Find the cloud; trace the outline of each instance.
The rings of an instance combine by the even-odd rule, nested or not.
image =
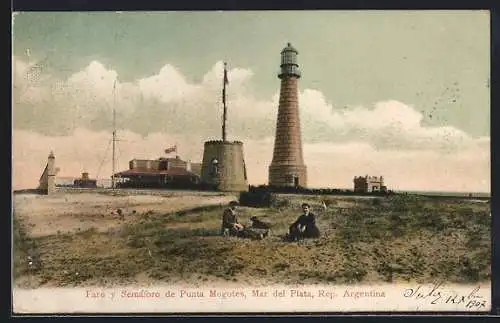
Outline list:
[[[118,126],[145,135],[151,132],[194,132],[203,137],[219,137],[222,111],[221,87],[223,64],[220,60],[203,76],[201,83],[190,84],[180,71],[172,65],[165,65],[157,74],[129,83],[120,82],[117,72],[94,60],[86,67],[63,81],[55,78],[36,86],[27,81],[25,75],[30,68],[25,62],[14,56],[15,74],[14,104],[16,116],[14,123],[15,128],[35,130],[49,134],[67,134],[80,127],[101,131],[111,129],[112,107],[116,106]],[[363,140],[380,149],[419,148],[424,149],[431,148],[447,150],[458,149],[461,145],[474,139],[459,129],[450,126],[432,127],[422,125],[423,114],[412,106],[395,100],[389,100],[375,103],[372,107],[337,107],[328,101],[320,91],[305,88],[299,95],[303,139],[307,142],[341,142]],[[273,135],[278,102],[278,90],[270,100],[258,100],[251,94],[250,85],[253,74],[251,70],[236,67],[229,70],[230,85],[227,92],[229,132],[232,137],[258,139]],[[115,81],[117,89],[113,92]]]
[[[182,98],[189,97],[198,87],[188,84],[182,74],[174,67],[170,65],[166,65],[160,70],[159,74],[153,76],[145,79],[139,80],[138,84],[140,93],[144,96],[145,99],[156,98],[160,100],[161,102],[166,103],[173,101],[181,100]]]
[[[49,134],[68,134],[80,126],[99,131],[110,129],[112,122],[112,108],[115,104],[118,126],[145,135],[151,132],[169,131],[174,132],[190,130],[204,136],[219,136],[220,131],[222,110],[221,90],[223,62],[218,62],[204,76],[201,84],[190,84],[176,68],[170,65],[165,65],[158,74],[129,83],[121,83],[116,71],[108,69],[102,64],[96,61],[91,62],[87,67],[64,80],[53,79],[50,85],[32,84],[26,80],[26,74],[29,69],[24,61],[14,57],[13,63],[16,67],[14,105],[17,117],[14,121],[14,128],[29,129]],[[230,86],[227,93],[229,106],[228,117],[230,124],[229,133],[234,136],[244,135],[246,129],[252,129],[250,136],[255,138],[267,128],[267,135],[271,133],[271,120],[262,122],[262,116],[271,115],[272,107],[268,102],[260,102],[246,95],[247,81],[252,77],[252,71],[240,68],[232,68],[230,72]],[[254,118],[252,109],[259,112]],[[113,93],[113,87],[116,80],[116,89]]]
[[[343,142],[353,140],[362,140],[370,143],[375,147],[381,149],[439,149],[446,150],[457,149],[462,145],[476,140],[464,132],[451,126],[431,127],[422,125],[423,115],[411,106],[395,100],[376,102],[372,108],[356,107],[339,109],[326,102],[323,96],[320,92],[312,90],[305,90],[301,97],[301,117],[307,139],[316,142]]]
[[[203,141],[220,137],[222,108],[221,91],[223,67],[222,61],[216,62],[198,83],[191,83],[176,67],[166,64],[157,74],[131,82],[121,82],[117,72],[96,61],[66,79],[58,79],[42,68],[39,77],[44,82],[34,82],[26,75],[36,63],[29,65],[18,57],[13,57],[14,89],[13,102],[14,124],[14,169],[33,169],[31,179],[16,179],[21,186],[26,181],[32,183],[51,148],[57,151],[63,169],[72,175],[80,173],[83,168],[97,167],[100,163],[99,158],[109,141],[112,124],[112,107],[116,106],[117,126],[124,142],[119,142],[124,154],[119,164],[126,166],[130,158],[155,158],[166,146],[176,142],[183,144],[182,158],[201,160]],[[391,99],[375,103],[371,106],[338,107],[317,90],[305,89],[299,93],[301,123],[305,156],[310,176],[310,185],[350,187],[352,176],[367,173],[379,173],[392,178],[392,185],[403,188],[431,187],[447,189],[489,190],[489,137],[475,138],[452,126],[430,127],[422,124],[423,115],[415,106]],[[229,139],[244,140],[250,179],[256,183],[267,182],[267,169],[271,158],[279,91],[267,100],[257,99],[251,92],[252,70],[232,66],[229,70],[229,85],[227,94]]]

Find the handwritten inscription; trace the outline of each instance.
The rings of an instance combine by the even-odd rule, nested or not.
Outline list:
[[[429,287],[419,285],[414,288],[408,288],[403,291],[403,295],[405,298],[428,301],[431,305],[442,304],[463,304],[464,308],[471,309],[486,308],[486,301],[483,296],[479,295],[480,287],[478,286],[465,292],[458,293],[453,290],[444,290],[442,282],[438,282]]]

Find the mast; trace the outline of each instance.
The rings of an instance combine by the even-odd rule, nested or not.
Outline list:
[[[222,92],[223,112],[222,135],[222,139],[224,143],[226,140],[226,127],[227,115],[226,96],[226,85],[228,84],[227,69],[227,64],[228,63],[224,62],[224,71],[223,88]]]
[[[115,187],[115,159],[116,139],[116,112],[115,108],[116,98],[115,92],[116,88],[116,80],[114,81],[113,90],[113,122],[112,143],[112,189],[116,188]]]

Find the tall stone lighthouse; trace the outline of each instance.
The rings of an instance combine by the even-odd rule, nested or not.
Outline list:
[[[281,80],[280,96],[276,126],[276,132],[272,162],[269,168],[269,186],[292,187],[307,187],[307,170],[303,158],[298,96],[298,80],[301,76],[297,60],[298,51],[289,43],[281,52],[281,59],[280,72],[277,77]]]

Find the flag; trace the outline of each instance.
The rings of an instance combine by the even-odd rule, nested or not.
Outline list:
[[[226,69],[227,63],[224,63],[224,84],[227,85],[229,83],[227,73],[227,67]]]
[[[227,68],[226,70],[227,63],[224,63],[224,71],[223,83],[222,97],[224,107],[226,103],[226,85],[229,83],[227,73]]]
[[[165,152],[164,150],[165,154],[167,154],[172,153],[177,151],[177,146],[175,145],[169,148],[165,149]]]

